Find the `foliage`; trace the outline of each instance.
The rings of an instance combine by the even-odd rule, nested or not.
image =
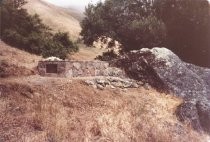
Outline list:
[[[96,59],[103,61],[110,61],[117,58],[119,56],[113,51],[115,50],[111,50],[107,52],[105,52],[101,55],[97,56]]]
[[[79,49],[78,48],[70,39],[68,33],[64,33],[60,32],[53,34],[48,26],[44,25],[41,20],[37,14],[33,15],[32,16],[28,14],[26,10],[21,7],[26,3],[24,0],[3,0],[0,5],[1,17],[1,39],[7,43],[20,49],[22,49],[34,54],[43,55],[44,57],[55,56],[59,57],[60,58],[65,59],[68,53],[71,52],[75,52]]]
[[[96,6],[89,4],[85,11],[85,19],[81,22],[82,30],[81,34],[86,45],[90,45],[96,40],[102,36],[106,36],[118,41],[122,44],[123,50],[127,51],[135,49],[145,48],[150,48],[156,46],[162,46],[164,42],[165,36],[165,27],[163,23],[155,17],[153,11],[152,6],[150,1],[146,0],[106,0],[104,3],[100,2]]]
[[[210,40],[209,42],[210,36],[210,8],[209,4],[207,0],[155,0],[154,6],[156,11],[157,17],[164,21],[167,28],[167,47],[169,48],[186,61],[205,66],[210,66]]]
[[[120,42],[122,45],[124,51],[134,50],[132,49],[151,48],[157,46],[161,47],[164,46],[170,49],[183,59],[185,61],[199,65],[206,66],[210,66],[210,7],[207,0],[125,0],[105,0],[104,4],[101,2],[96,5],[90,5],[86,8],[85,15],[85,19],[81,22],[82,30],[81,34],[86,45],[90,45],[101,36],[109,37]]]

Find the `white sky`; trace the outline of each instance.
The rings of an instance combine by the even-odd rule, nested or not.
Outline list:
[[[99,0],[44,0],[47,1],[58,6],[67,7],[69,7],[70,6],[84,9],[87,4],[90,3],[98,3],[96,2],[101,1]],[[101,0],[102,1],[103,1],[105,0]],[[210,0],[208,0],[209,1],[210,3]]]
[[[87,3],[96,3],[101,0],[44,0],[46,1],[56,5],[66,7],[70,6],[83,8],[87,5],[89,4]]]

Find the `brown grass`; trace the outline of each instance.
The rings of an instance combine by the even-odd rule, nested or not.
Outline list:
[[[35,55],[29,53],[18,49],[10,46],[6,44],[0,40],[0,61],[5,61],[16,66],[17,66],[21,67],[20,66],[30,69],[32,69],[37,66],[38,61],[42,59],[42,57]]]
[[[45,24],[46,24],[54,31],[59,31],[68,32],[73,40],[77,40],[78,37],[81,30],[81,28],[79,24],[79,20],[76,19],[74,15],[75,15],[75,11],[71,13],[71,11],[69,11],[63,8],[59,7],[53,5],[48,3],[41,0],[28,0],[28,3],[24,6],[28,11],[29,13],[34,14],[38,14]]]
[[[9,78],[0,78],[0,142],[78,142],[82,141],[91,142],[163,142],[205,142],[205,135],[197,133],[188,126],[179,122],[174,114],[177,107],[182,101],[169,95],[159,93],[152,89],[146,91],[144,88],[123,90],[119,89],[108,89],[101,91],[85,85],[81,80],[70,80],[66,78],[48,78],[36,76]],[[30,69],[34,68],[41,57],[30,54],[11,47],[1,42],[0,45],[0,60],[6,60],[12,64]]]
[[[69,59],[74,60],[83,60],[83,61],[87,60],[91,61],[89,60],[94,60],[98,55],[102,55],[103,53],[104,52],[109,51],[105,48],[95,47],[87,47],[83,44],[78,44],[79,48],[79,51],[78,52],[71,55],[69,55]]]
[[[48,78],[44,78],[36,76],[21,78],[21,85],[20,83],[20,78],[12,79],[4,79],[0,84],[1,97],[0,98],[0,141],[6,141],[43,142],[47,141],[58,142],[75,142],[83,141],[92,142],[98,141],[109,142],[172,142],[200,142],[204,141],[204,136],[194,131],[188,126],[181,124],[176,118],[174,114],[176,108],[182,101],[168,95],[159,93],[154,90],[145,90],[144,88],[124,90],[117,89],[111,90],[96,90],[91,87],[86,86],[83,82],[75,80],[71,81],[67,79]]]

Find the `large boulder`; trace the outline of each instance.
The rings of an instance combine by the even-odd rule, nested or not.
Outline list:
[[[119,59],[116,63],[117,66],[124,68],[125,71],[130,77],[147,82],[158,90],[168,92],[184,99],[184,103],[178,108],[177,113],[178,117],[183,121],[189,121],[195,129],[200,130],[204,130],[210,133],[210,80],[210,69],[200,67],[190,64],[184,62],[176,55],[168,49],[164,48],[155,48],[151,49],[142,49],[137,51],[133,51],[125,55]]]

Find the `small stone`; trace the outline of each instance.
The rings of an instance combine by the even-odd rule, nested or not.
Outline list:
[[[98,84],[97,87],[99,90],[104,90],[104,87],[102,85]]]
[[[74,64],[73,62],[73,67],[77,68],[75,69],[80,69],[81,68],[81,64],[76,62]]]
[[[151,88],[149,84],[147,82],[145,85],[144,83],[144,87],[147,91],[148,90]]]
[[[90,86],[95,84],[94,81],[90,80],[86,80],[85,83]]]
[[[138,85],[143,86],[145,84],[141,81],[138,81],[137,83]]]
[[[95,89],[97,89],[97,85],[96,86],[95,84],[91,86]]]
[[[111,89],[115,89],[115,88],[112,84],[110,87]]]
[[[111,84],[115,87],[123,87],[122,83],[120,82],[114,82]]]
[[[138,88],[140,86],[136,83],[133,83],[132,86],[134,88]]]
[[[34,96],[39,97],[41,96],[41,94],[36,92],[35,91]]]
[[[99,79],[95,81],[97,82],[95,83],[102,85],[106,84],[105,83],[105,80]]]

